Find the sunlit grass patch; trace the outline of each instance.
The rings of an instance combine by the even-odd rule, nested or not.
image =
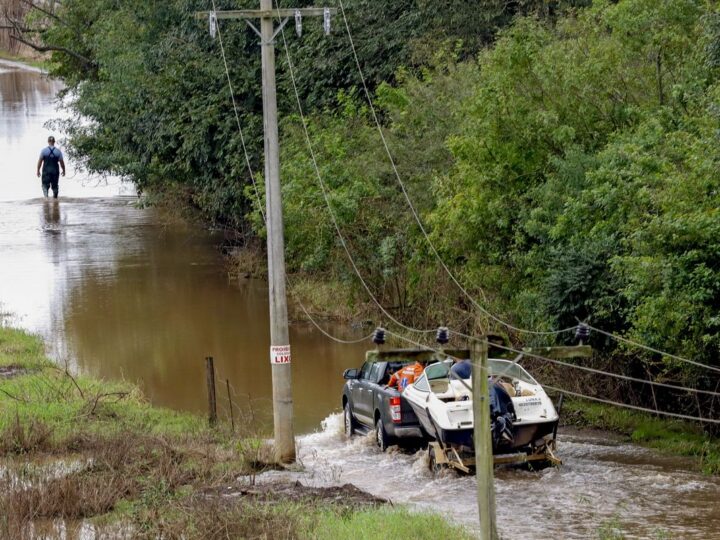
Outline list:
[[[5,366],[12,366],[29,369],[36,369],[51,365],[45,356],[44,347],[39,338],[25,332],[0,326],[0,367]]]
[[[459,540],[474,538],[471,534],[459,526],[449,527],[446,521],[438,514],[418,513],[402,508],[382,508],[366,509],[345,514],[333,512],[322,512],[308,537],[319,540],[370,540],[390,538],[396,538],[426,540],[436,540],[440,538],[451,538]]]

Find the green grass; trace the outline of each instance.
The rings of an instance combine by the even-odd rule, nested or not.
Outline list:
[[[48,367],[51,365],[45,356],[44,348],[42,342],[35,336],[19,331],[0,326],[0,366],[8,366],[12,365],[20,367],[33,369],[41,367]]]
[[[150,405],[136,386],[125,382],[107,382],[83,376],[73,377],[47,359],[42,342],[36,337],[21,331],[0,327],[0,366],[11,366],[28,370],[24,375],[0,380],[0,433],[15,423],[40,422],[50,430],[54,444],[61,446],[65,439],[77,435],[78,431],[108,436],[125,431],[156,435],[201,435],[210,433],[203,420],[196,416],[156,407]]]
[[[370,540],[390,538],[397,538],[419,540],[436,540],[442,538],[450,538],[460,540],[474,538],[461,527],[450,527],[440,515],[414,513],[402,508],[381,508],[364,510],[345,515],[334,512],[325,512],[320,515],[312,530],[307,531],[308,537],[319,540]]]
[[[573,418],[573,422],[579,425],[608,430],[627,436],[632,442],[670,454],[695,458],[705,474],[720,475],[720,440],[704,433],[698,424],[665,418],[659,418],[644,413],[577,400],[567,400],[564,405],[563,416]]]
[[[33,58],[14,55],[6,51],[0,50],[0,59],[3,59],[22,63],[34,67],[47,71],[52,63],[48,60],[45,60]]]

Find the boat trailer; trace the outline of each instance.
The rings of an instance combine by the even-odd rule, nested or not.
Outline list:
[[[550,466],[558,466],[562,465],[562,460],[555,455],[556,445],[556,438],[551,438],[534,445],[531,452],[521,452],[506,454],[497,454],[493,456],[494,466],[527,466],[534,469],[544,468]],[[433,441],[428,444],[429,469],[436,474],[444,468],[452,468],[469,475],[475,469],[475,457],[474,452],[466,447],[459,448],[449,445],[443,445],[439,442]]]

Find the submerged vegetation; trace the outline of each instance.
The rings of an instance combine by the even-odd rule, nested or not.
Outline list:
[[[542,330],[565,328],[581,320],[663,350],[720,367],[719,154],[720,14],[717,3],[697,0],[575,0],[504,2],[450,2],[346,0],[345,7],[381,125],[400,177],[441,259],[480,304],[516,326]],[[208,8],[207,2],[176,0],[162,3],[74,0],[61,3],[58,20],[30,14],[28,24],[46,24],[40,39],[54,48],[52,74],[65,80],[76,119],[65,125],[72,155],[93,171],[117,173],[134,181],[140,191],[186,203],[210,220],[238,230],[243,246],[259,249],[264,229],[258,206],[262,204],[262,175],[258,173],[260,203],[255,198],[232,108],[219,47],[193,12]],[[381,302],[405,321],[428,327],[443,321],[468,332],[502,330],[459,292],[436,259],[408,206],[366,100],[340,16],[326,38],[317,24],[307,23],[303,37],[288,37],[310,138],[334,214],[358,268]],[[282,141],[282,169],[288,264],[318,312],[370,313],[367,296],[347,261],[310,161],[280,40],[278,53]],[[244,25],[223,21],[220,27],[253,169],[261,170],[261,129],[258,44]],[[713,378],[700,368],[595,335],[590,340],[614,371],[714,391]],[[695,401],[668,397],[660,405],[696,415],[712,408],[709,396]],[[616,385],[613,394],[649,406],[654,396],[629,385]],[[258,258],[245,255],[237,272],[258,272]],[[511,339],[531,345],[548,344],[548,339],[512,334]],[[224,1],[218,9],[255,7],[250,1]],[[313,281],[330,283],[316,294],[308,292]]]
[[[264,448],[248,425],[240,433],[208,428],[202,418],[150,406],[135,386],[125,383],[109,383],[85,377],[75,377],[46,360],[40,339],[19,331],[0,326],[0,538],[34,538],[48,526],[48,536],[54,537],[59,529],[52,528],[85,520],[101,536],[136,538],[357,538],[352,531],[359,526],[365,527],[363,539],[386,538],[387,531],[402,530],[413,538],[465,538],[465,531],[448,525],[441,517],[431,514],[415,515],[402,508],[384,508],[384,502],[349,486],[321,489],[292,484],[254,486],[253,478],[263,467]]]

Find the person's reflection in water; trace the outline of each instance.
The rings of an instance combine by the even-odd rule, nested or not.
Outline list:
[[[61,216],[60,203],[56,200],[46,199],[43,204],[43,221],[42,228],[46,231],[56,233],[60,232],[59,230],[59,226],[61,222]]]
[[[67,247],[64,241],[65,237],[65,231],[63,225],[63,209],[61,204],[58,200],[52,199],[44,199],[42,206],[42,213],[40,217],[43,241],[46,253],[53,264],[58,265],[64,259],[65,251]]]

